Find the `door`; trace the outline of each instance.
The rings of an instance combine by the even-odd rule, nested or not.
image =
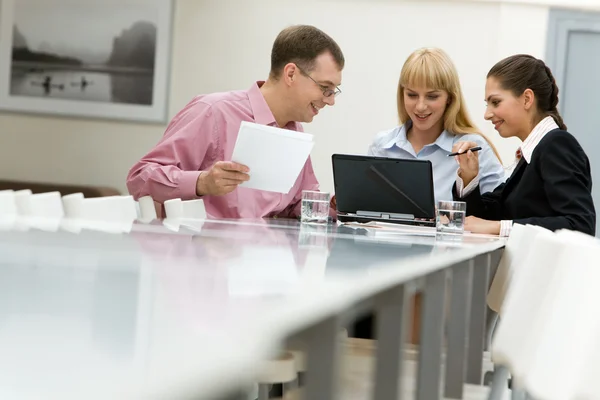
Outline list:
[[[559,109],[569,130],[578,140],[587,153],[592,167],[593,195],[596,212],[600,214],[600,13],[578,12],[559,10],[551,10],[549,17],[547,49],[546,61],[554,73],[559,89]],[[600,221],[597,221],[596,236],[600,237]]]

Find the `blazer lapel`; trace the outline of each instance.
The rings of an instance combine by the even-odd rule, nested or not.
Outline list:
[[[522,157],[513,171],[510,177],[507,180],[503,192],[504,197],[511,192],[513,188],[520,180],[527,165],[527,163],[523,157]]]

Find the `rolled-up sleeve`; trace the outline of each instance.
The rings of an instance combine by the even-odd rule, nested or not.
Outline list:
[[[193,100],[181,111],[171,121],[162,139],[155,147],[130,169],[126,182],[129,193],[136,199],[149,195],[156,201],[160,203],[173,198],[179,198],[186,200],[198,198],[196,191],[197,180],[203,168],[208,168],[216,160],[217,149],[218,125],[213,114],[215,110],[209,105],[198,100]]]

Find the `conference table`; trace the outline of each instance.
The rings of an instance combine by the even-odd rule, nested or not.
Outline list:
[[[367,311],[377,315],[378,343],[375,356],[374,399],[397,399],[402,390],[402,358],[410,325],[410,298],[417,290],[423,293],[418,373],[415,391],[416,399],[462,398],[464,383],[481,384],[486,311],[485,298],[492,268],[498,261],[505,239],[481,235],[442,235],[420,228],[392,229],[382,225],[336,224],[310,225],[284,219],[246,220],[198,220],[191,219],[132,221],[116,224],[81,221],[20,218],[0,222],[0,399],[242,399],[258,375],[258,365],[292,345],[300,345],[306,354],[305,399],[337,399],[341,332]]]

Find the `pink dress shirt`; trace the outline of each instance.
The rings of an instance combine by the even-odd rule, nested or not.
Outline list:
[[[248,91],[235,91],[197,96],[171,120],[162,139],[153,149],[131,168],[127,177],[127,186],[129,191],[136,199],[149,195],[158,203],[175,198],[184,200],[197,199],[196,184],[200,172],[207,170],[218,161],[230,161],[232,155],[241,121],[246,121],[273,126],[278,126],[259,88],[265,82],[256,82]],[[297,217],[300,212],[301,194],[303,190],[318,190],[319,186],[309,157],[294,185],[288,194],[283,194],[239,187],[229,194],[222,196],[203,196],[207,215],[213,218],[234,218]],[[299,122],[290,122],[283,128],[298,131],[304,130]]]

